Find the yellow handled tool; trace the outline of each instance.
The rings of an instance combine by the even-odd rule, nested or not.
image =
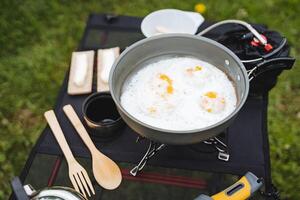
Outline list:
[[[246,200],[262,186],[263,182],[252,173],[251,172],[247,172],[245,176],[244,176],[238,181],[234,184],[227,188],[221,192],[210,197],[206,195],[201,195],[194,200]]]

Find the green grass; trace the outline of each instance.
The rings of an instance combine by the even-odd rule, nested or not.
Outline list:
[[[0,199],[6,199],[10,192],[9,180],[15,175],[19,174],[34,143],[45,125],[42,115],[45,110],[52,108],[70,60],[71,53],[76,47],[83,32],[84,26],[90,12],[111,12],[128,15],[143,16],[152,11],[163,8],[177,8],[187,10],[193,10],[194,5],[200,1],[194,0],[189,1],[143,0],[133,1],[129,0],[117,1],[118,0],[70,1],[65,0],[57,1],[16,1],[2,0],[0,4],[0,137]],[[270,92],[269,125],[272,165],[272,173],[275,184],[279,187],[284,199],[299,199],[300,183],[300,98],[300,74],[299,63],[296,63],[293,70],[284,72],[280,77],[277,86]],[[277,30],[287,37],[292,45],[292,55],[299,59],[300,47],[300,19],[298,15],[300,11],[300,0],[267,0],[258,2],[237,0],[219,1],[200,0],[207,6],[206,18],[210,20],[219,20],[233,18],[241,19],[256,23],[266,24],[272,29]]]

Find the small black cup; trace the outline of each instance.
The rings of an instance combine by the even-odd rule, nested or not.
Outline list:
[[[107,140],[113,138],[121,133],[120,128],[124,127],[124,122],[118,113],[117,108],[109,92],[100,92],[90,95],[84,102],[82,108],[83,115],[86,122],[89,128],[89,132],[92,137],[97,140]]]

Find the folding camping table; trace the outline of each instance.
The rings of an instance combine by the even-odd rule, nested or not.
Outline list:
[[[148,161],[142,172],[136,177],[130,175],[129,170],[141,160],[147,148],[147,140],[136,142],[137,135],[127,126],[123,129],[120,136],[110,141],[103,141],[93,138],[98,149],[118,163],[122,169],[123,181],[120,187],[113,191],[106,191],[97,185],[92,175],[90,155],[87,149],[64,114],[62,108],[65,104],[71,104],[82,119],[81,104],[88,95],[74,96],[68,96],[67,91],[68,74],[67,72],[58,96],[54,109],[66,138],[74,154],[89,173],[96,190],[95,199],[194,199],[201,193],[212,194],[224,189],[248,171],[264,179],[265,186],[264,193],[273,193],[274,189],[271,178],[267,121],[268,93],[250,96],[245,105],[232,125],[228,128],[224,137],[231,157],[228,162],[217,159],[218,152],[212,147],[202,143],[183,146],[167,146]],[[43,131],[31,152],[20,176],[25,185],[29,183],[38,189],[48,186],[57,185],[71,186],[68,176],[67,165],[60,149],[48,125]],[[116,16],[101,14],[90,14],[78,51],[113,47],[118,46],[122,49],[145,37],[140,32],[141,18],[124,16]],[[199,29],[206,27],[210,24],[206,21]],[[92,91],[96,91],[96,83]],[[258,196],[254,199],[262,198]]]

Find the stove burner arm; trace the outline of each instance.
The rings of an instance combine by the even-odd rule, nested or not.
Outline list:
[[[132,176],[136,176],[145,166],[148,160],[155,155],[155,154],[166,146],[165,144],[162,144],[151,141],[149,141],[149,145],[147,150],[141,161],[130,171],[130,173]]]
[[[142,171],[145,166],[149,160],[161,150],[168,145],[164,144],[163,144],[148,140],[149,141],[149,145],[147,150],[143,157],[140,161],[134,168],[130,170],[130,174],[133,176],[135,176],[141,171]],[[216,149],[218,152],[218,159],[226,162],[229,161],[230,156],[228,152],[227,145],[218,138],[216,137],[212,138],[211,138],[203,142],[208,145],[213,145]],[[137,140],[137,142],[142,138],[138,137]]]
[[[202,142],[209,145],[213,145],[216,149],[218,152],[218,159],[226,162],[229,161],[230,155],[228,152],[228,150],[227,145],[223,142],[217,137],[213,137],[215,138],[211,138],[207,140],[206,140]]]

